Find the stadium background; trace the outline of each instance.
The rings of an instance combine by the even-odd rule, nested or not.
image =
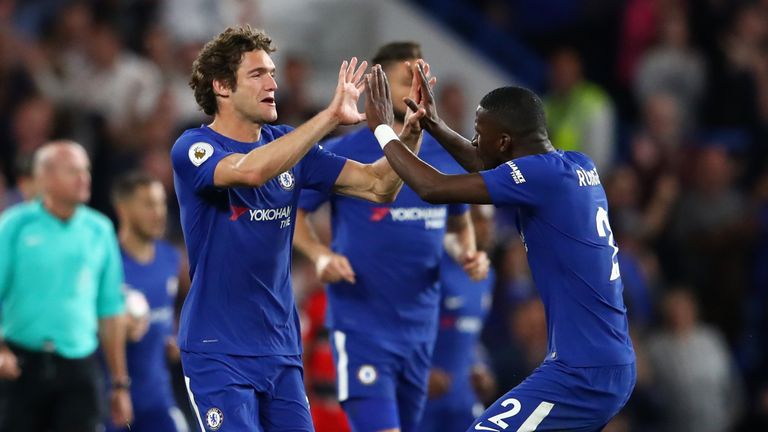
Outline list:
[[[408,39],[419,41],[440,80],[437,89],[441,115],[455,128],[470,137],[474,106],[485,91],[511,82],[534,88],[546,101],[555,146],[583,150],[596,157],[609,200],[638,362],[638,384],[628,407],[609,427],[611,431],[654,431],[667,430],[726,431],[768,431],[768,171],[768,1],[704,0],[403,0],[383,2],[359,0],[0,0],[0,211],[22,200],[30,189],[30,158],[35,149],[52,138],[73,138],[87,147],[93,160],[93,207],[111,216],[108,189],[115,175],[136,168],[148,170],[173,192],[169,149],[181,130],[205,122],[186,84],[191,63],[202,43],[230,24],[246,23],[265,28],[277,41],[279,122],[297,125],[321,107],[331,94],[335,67],[344,56],[370,56],[381,42]],[[542,359],[546,349],[543,315],[510,214],[498,213],[493,261],[498,273],[492,312],[482,336],[487,360],[497,376],[499,393],[513,387]],[[327,403],[333,371],[322,359],[322,300],[312,265],[297,255],[294,264],[295,289],[303,314],[307,361],[317,360],[308,370],[308,384],[319,404]],[[176,201],[170,201],[169,239],[182,246]]]

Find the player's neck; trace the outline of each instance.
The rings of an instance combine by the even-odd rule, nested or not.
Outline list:
[[[220,114],[215,116],[214,120],[208,127],[222,135],[234,140],[242,142],[255,142],[260,139],[262,124],[248,121],[240,118],[233,114],[227,115]]]
[[[136,232],[129,228],[123,227],[119,233],[119,239],[122,249],[138,262],[143,263],[147,263],[153,261],[155,256],[155,244],[153,240],[139,235]]]
[[[60,220],[67,221],[72,217],[78,205],[54,199],[52,196],[47,195],[42,198],[43,205],[48,212]]]
[[[556,150],[555,149],[549,140],[544,140],[540,141],[529,142],[518,146],[512,149],[512,159],[515,159],[531,155],[548,153]]]

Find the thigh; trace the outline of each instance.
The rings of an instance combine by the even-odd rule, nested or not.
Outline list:
[[[54,410],[54,430],[59,431],[70,431],[75,432],[96,431],[101,421],[101,399],[103,394],[101,390],[100,368],[94,357],[81,360],[61,360],[57,368],[57,393]]]
[[[55,392],[53,388],[53,380],[49,373],[51,365],[50,359],[39,353],[32,353],[9,344],[9,346],[17,357],[22,373],[16,380],[7,382],[6,388],[8,392],[6,408],[0,427],[0,432],[11,432],[22,431],[26,432],[47,431],[51,423]]]
[[[376,432],[384,430],[400,428],[400,421],[396,399],[382,399],[367,397],[369,398],[355,398],[349,399],[341,403],[342,407],[347,415],[347,418],[354,432]]]
[[[349,399],[355,399],[370,398],[382,400],[390,399],[394,401],[397,399],[397,369],[401,361],[398,356],[376,344],[357,336],[351,335],[336,330],[332,334],[333,344],[333,354],[336,367],[338,399],[343,402]]]
[[[274,376],[273,387],[269,392],[259,395],[259,419],[265,431],[270,432],[310,432],[314,431],[308,400],[305,391],[301,364],[289,365],[277,365]]]
[[[334,360],[336,365],[336,372],[338,398],[355,432],[368,432],[396,428],[400,428],[400,418],[398,410],[397,372],[402,362],[402,354],[398,355],[378,344],[365,339],[357,335],[349,335],[340,331],[334,331],[331,336]]]
[[[427,398],[427,389],[430,364],[431,350],[428,343],[420,343],[413,346],[410,350],[410,355],[405,356],[402,361],[402,368],[397,381],[397,397],[401,428],[402,432],[416,431],[424,410]]]
[[[634,368],[621,367],[613,368],[570,368],[556,364],[545,364],[539,368],[521,384],[510,391],[498,400],[481,415],[468,430],[475,431],[512,431],[519,432],[542,431],[577,431],[588,432],[599,431],[617,411],[626,399],[626,392],[631,390],[630,381],[634,382]]]
[[[154,410],[135,413],[134,421],[129,429],[124,430],[127,432],[152,432],[157,431],[180,432],[174,419],[171,414],[172,409],[177,409],[175,408],[165,408]]]
[[[473,422],[475,418],[472,414],[472,408],[464,409],[460,407],[443,404],[434,404],[429,401],[426,406],[419,425],[418,431],[423,432],[464,432]]]
[[[227,361],[219,355],[196,353],[182,352],[182,362],[189,399],[196,416],[199,428],[208,431],[263,431],[258,420],[258,403],[255,390],[242,376],[236,369],[235,360]]]

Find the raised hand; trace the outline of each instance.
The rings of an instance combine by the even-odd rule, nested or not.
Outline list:
[[[414,110],[409,107],[406,110],[402,129],[399,134],[400,139],[405,142],[410,139],[415,139],[420,135],[422,130],[421,123],[421,119],[425,114],[425,110],[421,108]],[[418,103],[421,101],[420,89],[421,85],[421,79],[418,73],[418,62],[424,62],[420,59],[415,63],[405,62],[407,66],[411,71],[412,79],[411,85],[408,97]],[[430,78],[430,85],[433,86],[437,78]],[[425,69],[427,76],[429,73],[429,65],[425,63]]]
[[[328,108],[333,115],[337,118],[340,124],[345,125],[353,125],[361,122],[365,120],[365,114],[358,111],[357,104],[365,82],[363,78],[367,65],[367,61],[363,61],[358,67],[357,58],[353,57],[349,62],[345,60],[340,67],[337,86],[334,96]]]
[[[379,125],[384,124],[391,127],[394,122],[394,115],[389,85],[386,76],[380,65],[374,65],[370,74],[366,75],[366,95],[365,112],[369,128],[373,131]]]
[[[405,102],[409,109],[415,112],[419,110],[420,107],[424,109],[424,115],[420,121],[422,128],[429,129],[440,124],[440,119],[438,115],[432,88],[436,82],[436,78],[428,76],[430,75],[429,65],[422,60],[418,60],[415,65],[414,70],[414,80],[418,79],[419,83],[419,87],[418,100],[411,97],[406,98]]]

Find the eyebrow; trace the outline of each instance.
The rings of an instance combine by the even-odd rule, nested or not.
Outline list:
[[[258,67],[253,69],[252,69],[247,72],[248,75],[252,74],[256,72],[261,73],[268,73],[275,72],[277,68]]]

